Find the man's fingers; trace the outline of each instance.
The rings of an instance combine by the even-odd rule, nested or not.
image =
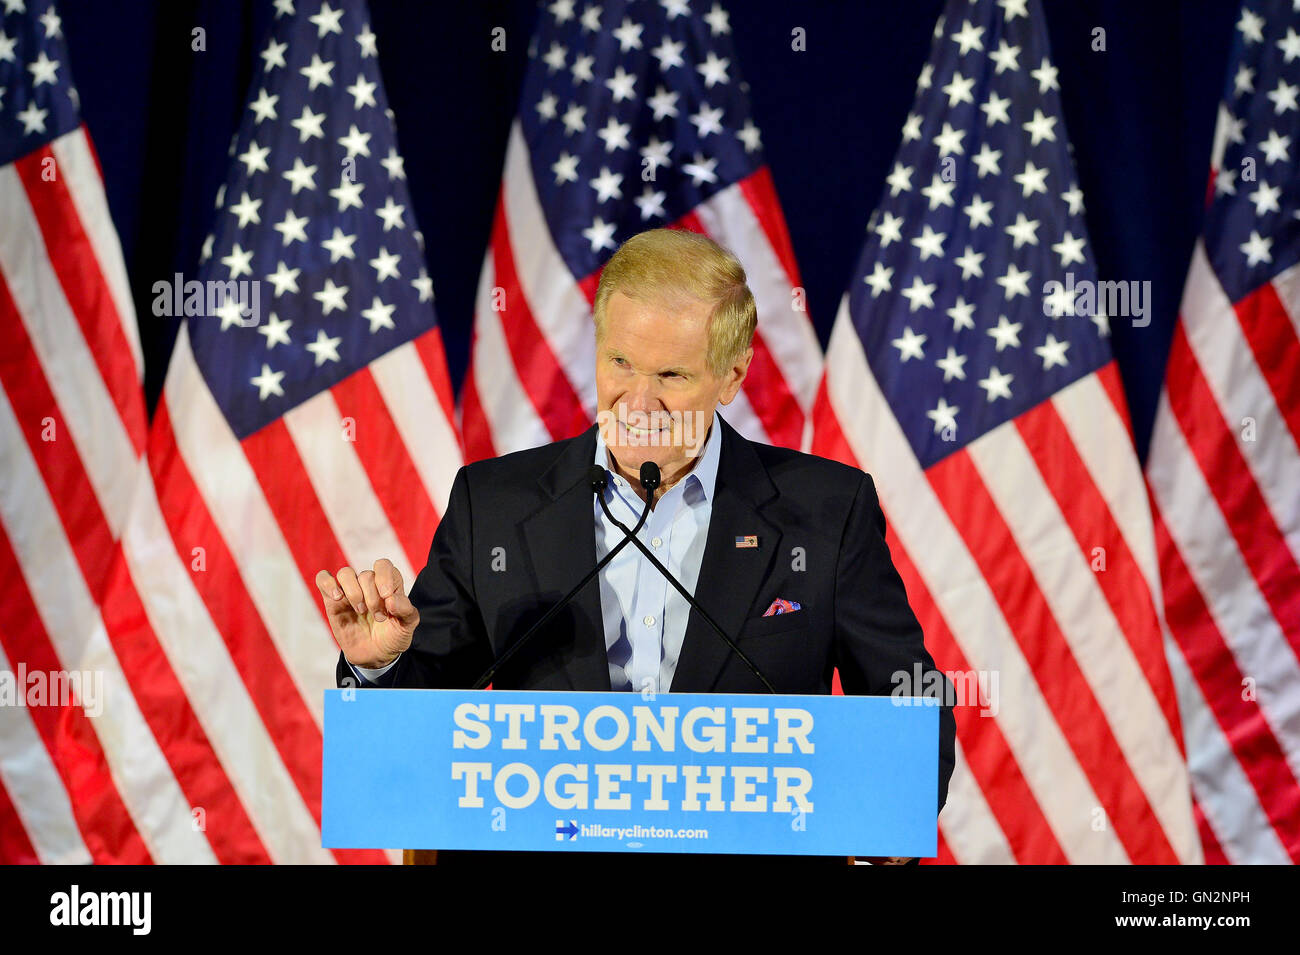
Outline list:
[[[373,614],[380,614],[383,610],[383,604],[375,584],[375,576],[374,572],[367,570],[361,572],[358,576],[358,582],[368,611]]]
[[[396,619],[405,631],[412,629],[418,620],[418,614],[408,597],[399,590],[384,601],[384,605],[388,615]]]
[[[339,569],[335,576],[344,593],[345,598],[359,616],[366,612],[366,602],[355,572],[351,567],[347,566]]]
[[[387,558],[381,558],[374,563],[374,576],[380,597],[386,599],[395,594],[404,592],[404,584],[400,573],[394,564]]]
[[[321,570],[316,576],[315,581],[322,595],[327,600],[327,608],[331,603],[343,603],[344,594],[332,574],[325,570]]]

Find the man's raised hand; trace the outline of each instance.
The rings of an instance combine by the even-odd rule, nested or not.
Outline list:
[[[375,562],[373,570],[363,570],[359,575],[350,567],[343,567],[335,575],[321,569],[316,578],[333,635],[349,663],[362,668],[380,668],[392,662],[411,645],[413,635],[419,620],[419,613],[405,594],[400,573],[390,560],[382,558]]]

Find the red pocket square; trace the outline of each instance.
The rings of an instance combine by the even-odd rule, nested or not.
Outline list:
[[[772,602],[763,615],[765,617],[797,611],[801,609],[801,604],[797,602],[788,600],[782,598],[778,598]]]

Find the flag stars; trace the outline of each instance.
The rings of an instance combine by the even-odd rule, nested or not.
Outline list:
[[[702,75],[706,88],[710,89],[718,83],[725,84],[729,82],[728,69],[730,63],[729,59],[719,57],[710,50],[704,63],[697,65],[696,70]]]
[[[309,107],[304,105],[300,117],[290,122],[291,126],[298,130],[300,144],[305,143],[311,138],[315,137],[324,138],[322,126],[325,117],[324,113],[313,113]]]
[[[356,239],[356,235],[345,235],[340,228],[336,226],[333,231],[331,238],[322,241],[320,245],[329,252],[331,263],[337,263],[340,258],[355,259],[355,253],[352,246]]]
[[[626,100],[636,99],[635,89],[636,75],[627,73],[620,65],[612,77],[605,82],[606,87],[610,90],[613,102],[617,103]]]
[[[722,107],[712,108],[702,103],[698,112],[689,117],[691,123],[696,126],[699,137],[703,139],[712,134],[722,132],[721,122],[723,111]]]
[[[962,129],[953,129],[949,123],[944,122],[940,134],[934,137],[933,142],[939,149],[941,158],[951,153],[964,154],[964,149],[962,145],[962,140],[966,131]]]
[[[259,124],[265,120],[277,120],[276,104],[279,99],[279,95],[269,95],[264,87],[255,101],[251,103],[249,107],[255,114],[255,123]]]
[[[975,307],[973,303],[967,303],[962,296],[959,296],[953,306],[945,312],[953,320],[953,332],[956,333],[965,328],[974,328],[973,314]]]
[[[1264,152],[1266,164],[1271,165],[1278,161],[1289,161],[1289,148],[1292,137],[1279,135],[1276,129],[1272,129],[1265,140],[1259,144],[1259,148]]]
[[[376,334],[380,328],[391,329],[396,328],[391,316],[397,306],[383,303],[379,297],[374,296],[371,307],[362,311],[361,315],[370,322],[370,334]]]
[[[932,257],[943,258],[942,242],[946,239],[946,233],[935,233],[927,223],[923,228],[923,234],[919,237],[913,239],[912,244],[920,251],[920,259],[922,263]]]
[[[355,124],[351,124],[347,135],[338,139],[338,144],[344,147],[347,153],[347,158],[351,159],[359,154],[369,158],[370,152],[368,144],[372,134],[361,132]]]
[[[397,180],[406,180],[404,169],[404,160],[397,152],[395,148],[390,147],[388,155],[379,161],[388,173],[390,181]]]
[[[270,153],[270,147],[260,147],[255,141],[251,141],[246,151],[238,157],[239,161],[245,163],[247,175],[251,176],[258,172],[265,172],[269,170],[266,160]]]
[[[307,78],[309,91],[313,91],[320,85],[333,87],[333,81],[330,74],[334,66],[333,61],[322,61],[318,54],[313,53],[311,63],[298,71]]]
[[[324,329],[320,329],[314,342],[306,344],[305,348],[315,356],[315,367],[319,367],[327,361],[334,362],[340,362],[338,347],[342,341],[342,337],[330,337]]]
[[[967,360],[967,356],[957,354],[954,348],[949,346],[945,357],[937,360],[935,364],[943,371],[945,384],[954,378],[965,380],[964,364]]]
[[[1051,249],[1059,255],[1062,269],[1073,263],[1084,264],[1085,260],[1083,249],[1085,240],[1082,236],[1076,239],[1068,229],[1064,234],[1060,242],[1052,245]]]
[[[1244,41],[1248,44],[1255,42],[1262,42],[1263,38],[1262,30],[1265,22],[1263,18],[1248,9],[1243,8],[1240,19],[1235,27],[1242,33]]]
[[[1061,199],[1067,203],[1070,215],[1078,215],[1082,213],[1083,209],[1083,195],[1077,184],[1072,186],[1070,190],[1061,194]]]
[[[258,332],[266,338],[266,348],[272,351],[277,344],[291,345],[288,329],[294,324],[291,320],[280,319],[273,311],[265,324],[258,327]]]
[[[974,77],[968,78],[963,77],[959,72],[954,72],[950,83],[940,89],[948,96],[948,105],[951,110],[963,102],[973,103],[972,89],[975,81]]]
[[[912,190],[911,177],[914,167],[904,166],[900,163],[896,162],[892,171],[885,181],[890,186],[890,195],[896,197],[901,192]]]
[[[560,185],[566,182],[577,181],[578,177],[577,171],[578,163],[578,157],[564,151],[550,168],[555,175],[555,184]]]
[[[1247,266],[1252,268],[1262,263],[1272,263],[1271,249],[1272,237],[1263,237],[1253,229],[1248,240],[1239,246],[1240,251],[1247,256]]]
[[[663,217],[665,213],[663,205],[667,197],[665,192],[655,190],[648,184],[641,195],[633,200],[640,211],[642,222],[652,217]]]
[[[956,427],[956,416],[960,409],[956,406],[951,405],[941,396],[935,408],[926,412],[926,416],[934,422],[934,433],[955,433]]]
[[[611,153],[618,149],[627,149],[630,145],[628,138],[628,134],[630,130],[630,124],[619,123],[615,117],[611,116],[604,127],[595,134],[604,141],[606,153]]]
[[[675,118],[678,114],[676,104],[679,97],[678,93],[666,90],[663,86],[658,86],[655,95],[646,100],[653,111],[655,120],[659,121],[669,117]]]
[[[1059,341],[1049,332],[1045,344],[1034,348],[1033,351],[1043,359],[1043,366],[1042,370],[1046,371],[1057,366],[1064,367],[1068,365],[1068,360],[1065,353],[1069,346],[1069,341]]]
[[[266,278],[274,287],[274,295],[277,299],[286,291],[296,294],[300,291],[296,280],[301,272],[300,268],[289,268],[284,261],[279,261],[276,272],[268,274]]]
[[[968,244],[963,255],[955,258],[953,263],[961,268],[963,281],[972,277],[983,278],[982,262],[985,257],[985,253],[978,253]]]
[[[717,160],[713,158],[705,159],[702,154],[696,153],[691,162],[683,164],[683,172],[691,177],[693,186],[697,188],[706,183],[715,183],[718,178],[716,172]]]
[[[589,241],[591,253],[596,253],[603,249],[612,249],[616,246],[612,239],[615,231],[615,224],[607,223],[600,217],[595,217],[591,226],[583,230],[581,234]]]
[[[360,198],[361,192],[365,189],[364,184],[351,181],[347,176],[342,176],[338,187],[329,191],[329,195],[337,200],[339,213],[350,207],[362,208],[363,204]]]
[[[923,117],[917,114],[909,114],[902,129],[903,143],[914,141],[922,138],[921,126],[922,128]]]
[[[961,29],[950,37],[959,46],[959,55],[964,56],[973,50],[983,51],[984,47],[981,38],[984,31],[984,27],[974,27],[969,20],[965,20]]]
[[[956,186],[955,181],[945,182],[939,174],[934,174],[930,185],[920,190],[922,194],[929,200],[929,208],[932,212],[940,206],[955,206],[952,194]]]
[[[426,271],[422,266],[419,271],[416,279],[412,280],[411,284],[416,290],[418,294],[418,301],[423,302],[433,300],[433,292],[432,281]]]
[[[669,142],[662,142],[656,137],[651,137],[648,143],[638,151],[644,160],[643,167],[652,177],[661,166],[672,166],[670,155],[673,144]]]
[[[295,157],[293,168],[283,173],[282,177],[291,183],[291,194],[296,196],[301,189],[315,190],[314,176],[318,167],[314,165],[306,166],[300,157]]]
[[[928,336],[921,334],[917,334],[908,326],[903,329],[902,336],[891,341],[892,345],[900,350],[900,362],[904,363],[911,358],[923,359],[923,346]]]
[[[999,97],[995,92],[990,91],[988,100],[980,106],[981,111],[985,113],[987,124],[991,127],[996,126],[998,122],[1010,123],[1009,108],[1011,102],[1010,98]]]
[[[585,118],[586,108],[573,103],[563,115],[562,120],[567,135],[571,135],[585,131],[586,127]]]
[[[661,72],[665,73],[672,68],[684,66],[684,60],[681,54],[684,50],[685,44],[681,42],[675,42],[665,36],[659,46],[651,50],[651,54],[659,61],[659,67]]]
[[[1059,84],[1057,80],[1058,70],[1047,57],[1043,57],[1039,68],[1030,72],[1031,76],[1039,82],[1039,94],[1044,94],[1051,90],[1059,90]]]
[[[880,222],[875,226],[875,230],[881,241],[881,248],[887,248],[891,242],[902,241],[901,230],[904,221],[902,217],[896,215],[886,210],[882,215]]]
[[[1014,224],[1006,228],[1005,232],[1013,238],[1013,248],[1018,249],[1026,244],[1037,245],[1038,241],[1036,230],[1040,223],[1036,220],[1030,220],[1022,213],[1018,213]]]
[[[891,290],[892,286],[892,277],[894,273],[894,268],[884,266],[882,262],[876,261],[872,275],[864,277],[863,282],[871,287],[873,299],[878,297],[883,292]]]
[[[1009,373],[1001,373],[995,366],[990,368],[990,374],[984,379],[980,380],[977,384],[986,391],[987,399],[990,403],[999,398],[1011,399],[1011,391],[1009,385],[1015,376]]]
[[[334,311],[346,311],[345,297],[349,287],[336,285],[332,279],[327,277],[324,285],[320,291],[312,294],[312,297],[321,303],[323,315],[327,316]]]
[[[371,30],[367,23],[358,34],[356,40],[360,48],[360,55],[363,59],[377,56],[376,36]]]
[[[1019,295],[1029,296],[1028,281],[1032,273],[1028,270],[1020,271],[1014,263],[1008,263],[1006,274],[996,279],[996,283],[1003,286],[1006,299],[1010,300]]]
[[[729,15],[719,4],[715,3],[707,14],[703,18],[710,27],[711,35],[716,36],[730,33]]]
[[[1257,189],[1248,196],[1249,200],[1254,203],[1256,215],[1261,216],[1268,212],[1275,212],[1280,210],[1278,200],[1281,195],[1281,187],[1271,187],[1267,182],[1261,180]]]
[[[549,73],[553,74],[564,68],[567,58],[567,48],[557,42],[553,42],[547,53],[542,58],[543,62],[547,65]]]
[[[33,75],[33,87],[37,87],[45,83],[52,85],[57,83],[56,73],[60,63],[56,60],[50,60],[43,49],[36,60],[28,64],[27,68]]]
[[[937,286],[931,283],[925,283],[919,275],[914,275],[912,285],[900,293],[909,300],[909,312],[915,312],[922,307],[933,308],[933,293]]]
[[[1277,41],[1276,46],[1283,51],[1284,57],[1284,62],[1289,63],[1300,56],[1300,34],[1297,34],[1294,28],[1288,26],[1286,36],[1281,40]]]
[[[998,4],[1003,10],[1006,23],[1011,24],[1017,16],[1022,16],[1028,19],[1027,4],[1027,0],[998,0]]]
[[[1253,93],[1255,90],[1254,84],[1255,70],[1244,64],[1239,66],[1234,78],[1234,95],[1239,96],[1245,93]]]
[[[580,18],[583,31],[587,32],[596,33],[601,30],[600,15],[602,11],[602,7],[594,5],[585,9]]]
[[[55,38],[61,35],[61,19],[51,7],[37,19],[45,26],[45,38]]]
[[[235,279],[242,275],[252,275],[251,262],[253,254],[252,250],[243,250],[237,241],[232,247],[231,252],[220,260],[230,270],[230,279]]]
[[[557,107],[558,101],[556,96],[549,92],[540,98],[535,108],[540,118],[544,120],[550,120],[555,118],[557,114]]]
[[[34,100],[31,100],[25,109],[15,114],[16,118],[24,125],[24,135],[45,132],[45,122],[49,110],[38,108]]]
[[[268,72],[277,67],[286,67],[284,54],[288,46],[287,42],[278,43],[270,39],[266,48],[259,55],[264,62],[264,72]]]
[[[612,35],[619,43],[621,52],[626,53],[634,49],[641,49],[643,45],[640,37],[644,28],[641,24],[633,23],[630,19],[625,17],[619,28],[612,31]]]
[[[590,180],[589,184],[597,192],[597,201],[603,203],[613,199],[622,198],[621,184],[624,177],[611,171],[608,167],[602,167],[598,176]]]
[[[974,194],[969,204],[962,210],[969,218],[972,231],[981,226],[992,226],[992,218],[989,214],[994,204],[989,200],[982,200],[979,194]]]
[[[287,209],[281,222],[275,224],[273,228],[282,233],[283,240],[282,245],[287,246],[294,241],[307,242],[306,227],[309,222],[309,217],[297,217],[292,209]]]
[[[263,200],[259,199],[251,199],[247,192],[243,192],[240,202],[231,205],[228,210],[237,217],[240,229],[246,227],[249,223],[260,224],[259,209]]]
[[[1053,143],[1056,138],[1053,127],[1057,121],[1055,117],[1045,116],[1039,109],[1035,109],[1033,118],[1030,122],[1023,124],[1023,129],[1030,133],[1032,146],[1037,146],[1043,139]]]
[[[16,58],[14,52],[16,45],[16,41],[1,30],[0,31],[0,62],[15,62]]]
[[[1274,113],[1279,115],[1291,110],[1298,108],[1297,95],[1300,91],[1300,86],[1288,84],[1283,80],[1279,78],[1277,87],[1266,94],[1267,98],[1274,103]]]
[[[744,145],[746,153],[752,153],[761,149],[761,137],[759,129],[754,124],[752,119],[747,119],[745,124],[736,134],[738,139],[740,139]]]
[[[309,21],[318,27],[318,39],[324,38],[327,34],[332,33],[342,34],[340,20],[343,14],[343,8],[332,9],[327,2],[322,4],[321,10],[315,15],[308,18]]]
[[[1023,323],[1011,323],[1004,314],[1003,316],[999,316],[998,325],[994,328],[987,330],[987,334],[994,339],[996,352],[1001,353],[1007,346],[1020,348],[1019,334],[1023,327]]]
[[[374,96],[378,84],[367,80],[363,75],[359,75],[352,86],[346,87],[346,91],[354,97],[354,109],[359,110],[364,106],[376,107],[377,103]]]
[[[392,196],[388,196],[383,207],[374,211],[383,221],[383,231],[387,232],[393,228],[404,228],[404,216],[405,206],[394,203]]]
[[[986,141],[981,146],[980,151],[971,158],[977,168],[979,178],[983,179],[987,175],[1000,175],[1000,160],[1002,156],[1002,151],[992,149]]]
[[[1017,71],[1019,68],[1018,57],[1022,47],[1009,45],[1005,39],[1000,39],[998,49],[989,54],[990,59],[996,64],[995,75],[1000,75],[1007,70]]]
[[[1045,181],[1049,171],[1047,167],[1040,168],[1035,166],[1032,161],[1027,161],[1023,171],[1012,178],[1022,186],[1022,197],[1027,198],[1037,192],[1047,193]]]
[[[280,383],[285,375],[283,371],[278,372],[272,371],[268,364],[263,363],[260,374],[250,379],[250,383],[259,389],[259,401],[264,401],[271,396],[281,397],[285,394]]]

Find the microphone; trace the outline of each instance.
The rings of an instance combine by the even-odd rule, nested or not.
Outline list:
[[[625,538],[614,547],[559,601],[554,605],[517,640],[508,647],[486,672],[481,675],[471,688],[476,690],[486,688],[500,668],[505,664],[576,596],[579,591],[586,585],[630,542],[635,541],[635,535],[647,521],[653,499],[653,493],[648,493],[645,507],[634,529],[618,524],[625,533]],[[589,470],[587,478],[589,487],[604,507],[604,493],[608,480],[608,474],[603,467],[593,464]],[[657,487],[659,478],[657,466],[650,464],[654,469],[654,480]],[[645,464],[641,471],[645,475]]]
[[[775,694],[776,690],[762,672],[722,629],[685,588],[635,535],[645,521],[648,510],[644,513],[635,530],[631,531],[613,515],[602,493],[599,497],[602,509],[609,520],[628,535],[622,543],[632,542],[723,641],[742,661],[769,692]],[[646,461],[640,467],[640,482],[647,492],[647,502],[653,500],[654,490],[659,487],[661,479],[660,470],[654,462]]]

